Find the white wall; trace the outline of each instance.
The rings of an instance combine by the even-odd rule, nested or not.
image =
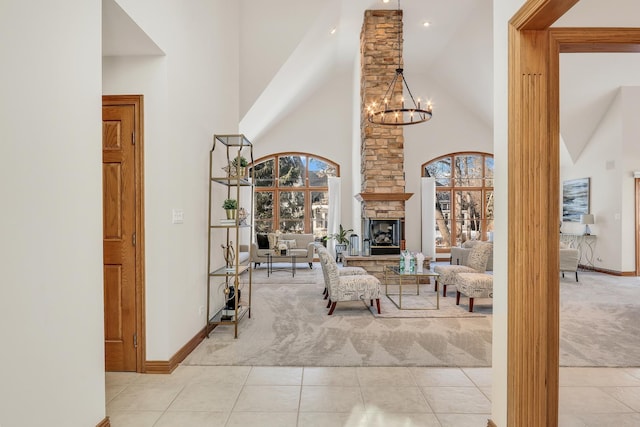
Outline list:
[[[524,0],[493,0],[493,36],[494,54],[493,59],[494,125],[495,195],[494,273],[493,324],[492,347],[492,364],[493,368],[492,385],[492,411],[491,418],[498,427],[507,426],[507,355],[508,267],[508,141],[508,22],[511,18],[525,2]]]
[[[165,53],[166,57],[132,57],[104,58],[104,94],[136,93],[145,95],[145,166],[146,306],[147,360],[168,360],[205,325],[206,317],[198,312],[206,304],[207,205],[209,156],[213,133],[229,134],[238,132],[238,84],[239,64],[238,7],[237,3],[218,0],[185,3],[172,0],[149,2],[120,0],[119,4]],[[184,224],[171,224],[171,212],[173,208],[184,209]],[[222,251],[214,251],[214,266],[223,266]],[[220,242],[215,241],[211,246],[218,247]]]
[[[595,267],[618,272],[635,272],[635,187],[633,171],[640,170],[640,151],[637,146],[640,130],[635,114],[640,106],[640,87],[624,87],[619,90],[617,95],[582,152],[573,165],[566,166],[561,169],[561,180],[590,177],[590,213],[595,215],[595,224],[590,226],[592,234],[597,236],[593,259]],[[563,222],[562,232],[582,234],[585,226],[576,222]]]
[[[0,198],[2,205],[2,220],[0,224],[0,343],[0,426],[94,426],[105,418],[104,361],[103,342],[102,232],[100,40],[101,5],[99,1],[69,0],[65,2],[5,0],[2,4],[0,90],[0,159]]]
[[[621,215],[621,245],[622,249],[621,270],[625,272],[636,272],[635,233],[635,180],[633,176],[634,171],[640,171],[640,135],[640,123],[637,112],[640,108],[640,87],[622,87],[623,125],[622,152],[624,153],[621,163],[621,193],[622,203],[620,211]]]
[[[346,228],[355,228],[351,222],[354,197],[351,171],[352,161],[352,131],[351,127],[352,109],[353,74],[351,70],[334,70],[328,78],[319,85],[321,89],[311,95],[308,101],[302,104],[280,122],[254,141],[256,157],[259,158],[273,153],[295,151],[312,153],[326,158],[339,164],[341,177],[342,209],[341,221]]]

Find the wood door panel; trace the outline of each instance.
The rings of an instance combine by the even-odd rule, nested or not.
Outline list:
[[[105,313],[105,338],[106,342],[121,342],[124,340],[123,333],[123,326],[121,322],[124,302],[122,296],[122,270],[121,266],[104,265],[104,289]]]
[[[136,256],[134,235],[136,230],[135,201],[135,150],[133,137],[135,126],[135,105],[103,106],[103,238],[105,341],[105,368],[110,371],[136,371],[137,360],[135,343],[136,331]]]
[[[103,163],[103,238],[106,240],[122,240],[122,206],[121,202],[122,176],[122,171],[119,163]]]

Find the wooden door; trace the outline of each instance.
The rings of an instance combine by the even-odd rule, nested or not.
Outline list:
[[[136,258],[135,153],[134,147],[135,113],[135,105],[107,105],[103,104],[102,110],[103,130],[102,146],[103,214],[103,246],[105,361],[105,370],[110,371],[137,371],[136,282]]]

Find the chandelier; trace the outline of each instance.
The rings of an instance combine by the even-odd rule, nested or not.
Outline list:
[[[388,87],[382,99],[378,102],[372,102],[367,108],[367,114],[369,122],[380,125],[394,126],[411,125],[425,122],[431,119],[432,115],[432,106],[429,101],[423,106],[419,98],[416,102],[403,74],[402,61],[402,52],[401,48],[402,40],[402,31],[398,31],[398,66],[395,71],[395,74]],[[401,83],[401,93],[408,93],[408,99],[405,99],[403,95],[398,102],[394,93],[397,83]],[[398,0],[398,10],[400,13],[400,0]]]

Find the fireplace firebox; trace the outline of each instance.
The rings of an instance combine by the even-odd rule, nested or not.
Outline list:
[[[365,239],[369,238],[371,250],[371,255],[400,254],[402,235],[402,223],[401,219],[365,219],[363,229]]]

